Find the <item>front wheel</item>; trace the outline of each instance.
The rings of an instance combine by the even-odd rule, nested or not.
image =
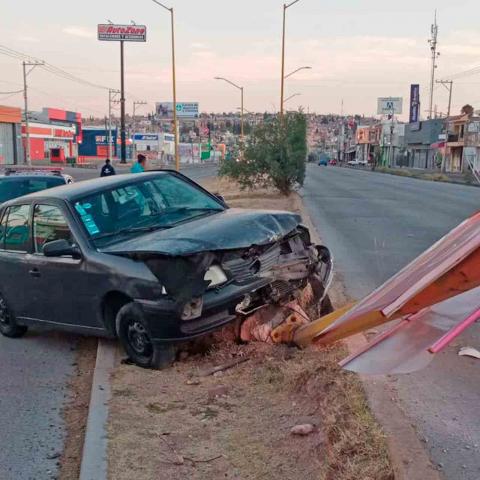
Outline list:
[[[143,368],[162,369],[172,365],[175,359],[176,350],[173,344],[153,344],[141,307],[132,302],[123,306],[118,313],[116,320],[117,333],[123,347],[130,359],[137,365]]]
[[[0,294],[0,333],[5,336],[11,338],[18,338],[23,336],[27,331],[27,327],[18,325],[13,314],[9,308],[4,298]]]

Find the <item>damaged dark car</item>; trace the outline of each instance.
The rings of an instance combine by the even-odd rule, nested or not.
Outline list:
[[[224,201],[177,172],[163,170],[136,175],[113,176],[35,193],[3,204],[0,213],[0,332],[7,337],[21,337],[30,326],[44,326],[100,336],[118,337],[130,360],[142,367],[159,368],[169,364],[175,356],[175,345],[209,333],[264,306],[287,301],[309,281],[322,297],[331,272],[331,261],[328,249],[314,245],[299,216],[288,212],[229,208]]]

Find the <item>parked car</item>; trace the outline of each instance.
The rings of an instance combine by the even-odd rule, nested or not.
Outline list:
[[[332,159],[329,161],[329,165],[334,166],[338,165],[337,164],[337,160],[336,159]]]
[[[73,178],[69,175],[62,174],[62,168],[35,168],[13,166],[5,167],[0,173],[0,204],[9,200],[31,193],[62,185],[73,183]]]
[[[309,233],[297,214],[279,211],[249,210],[230,208],[221,200],[181,174],[167,170],[107,177],[42,191],[4,203],[0,209],[0,332],[7,337],[21,337],[33,324],[101,336],[118,337],[131,360],[139,366],[157,368],[167,365],[174,359],[176,343],[196,338],[266,305],[292,298],[295,291],[308,281],[322,292],[331,273],[331,259],[327,248],[312,244]]]
[[[321,166],[328,166],[328,160],[327,158],[323,158],[319,160],[318,165]]]
[[[368,164],[369,163],[365,160],[354,159],[347,162],[348,165],[353,166],[367,166]]]

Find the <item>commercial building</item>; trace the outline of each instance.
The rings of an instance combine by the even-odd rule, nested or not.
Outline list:
[[[30,157],[32,162],[41,162],[43,161],[65,163],[68,158],[75,158],[78,154],[78,144],[82,142],[82,121],[81,114],[54,108],[45,108],[40,112],[32,112],[29,116],[29,129]],[[27,136],[26,124],[23,123],[22,128],[23,145],[26,146]]]
[[[0,106],[0,164],[4,165],[17,164],[23,163],[23,152],[21,138],[21,109],[13,107]]]
[[[440,119],[431,119],[405,125],[405,142],[406,154],[397,160],[396,166],[424,169],[440,169],[442,161],[442,147],[441,136],[444,129],[444,120]]]
[[[82,141],[78,148],[78,159],[80,163],[94,159],[106,159],[109,155],[109,130],[103,127],[92,126],[88,127],[83,127],[82,134]],[[111,133],[111,138],[112,158],[117,157],[117,140],[119,140],[118,132],[116,128],[112,128]]]

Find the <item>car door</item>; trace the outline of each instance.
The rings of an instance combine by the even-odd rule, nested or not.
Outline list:
[[[91,293],[95,285],[91,285],[85,257],[79,259],[72,256],[46,257],[43,253],[43,246],[47,243],[55,240],[66,239],[71,245],[76,244],[69,221],[68,211],[60,203],[44,201],[33,205],[32,217],[33,249],[30,261],[30,279],[31,303],[30,309],[34,317],[42,321],[53,322],[59,324],[93,328],[100,327],[98,318],[95,314],[94,302]]]
[[[31,207],[29,203],[25,204],[14,205],[6,208],[1,216],[0,227],[0,292],[15,315],[20,319],[30,315],[29,311],[30,295],[28,289],[29,274],[28,253],[30,246],[31,237],[30,232],[30,213]]]

